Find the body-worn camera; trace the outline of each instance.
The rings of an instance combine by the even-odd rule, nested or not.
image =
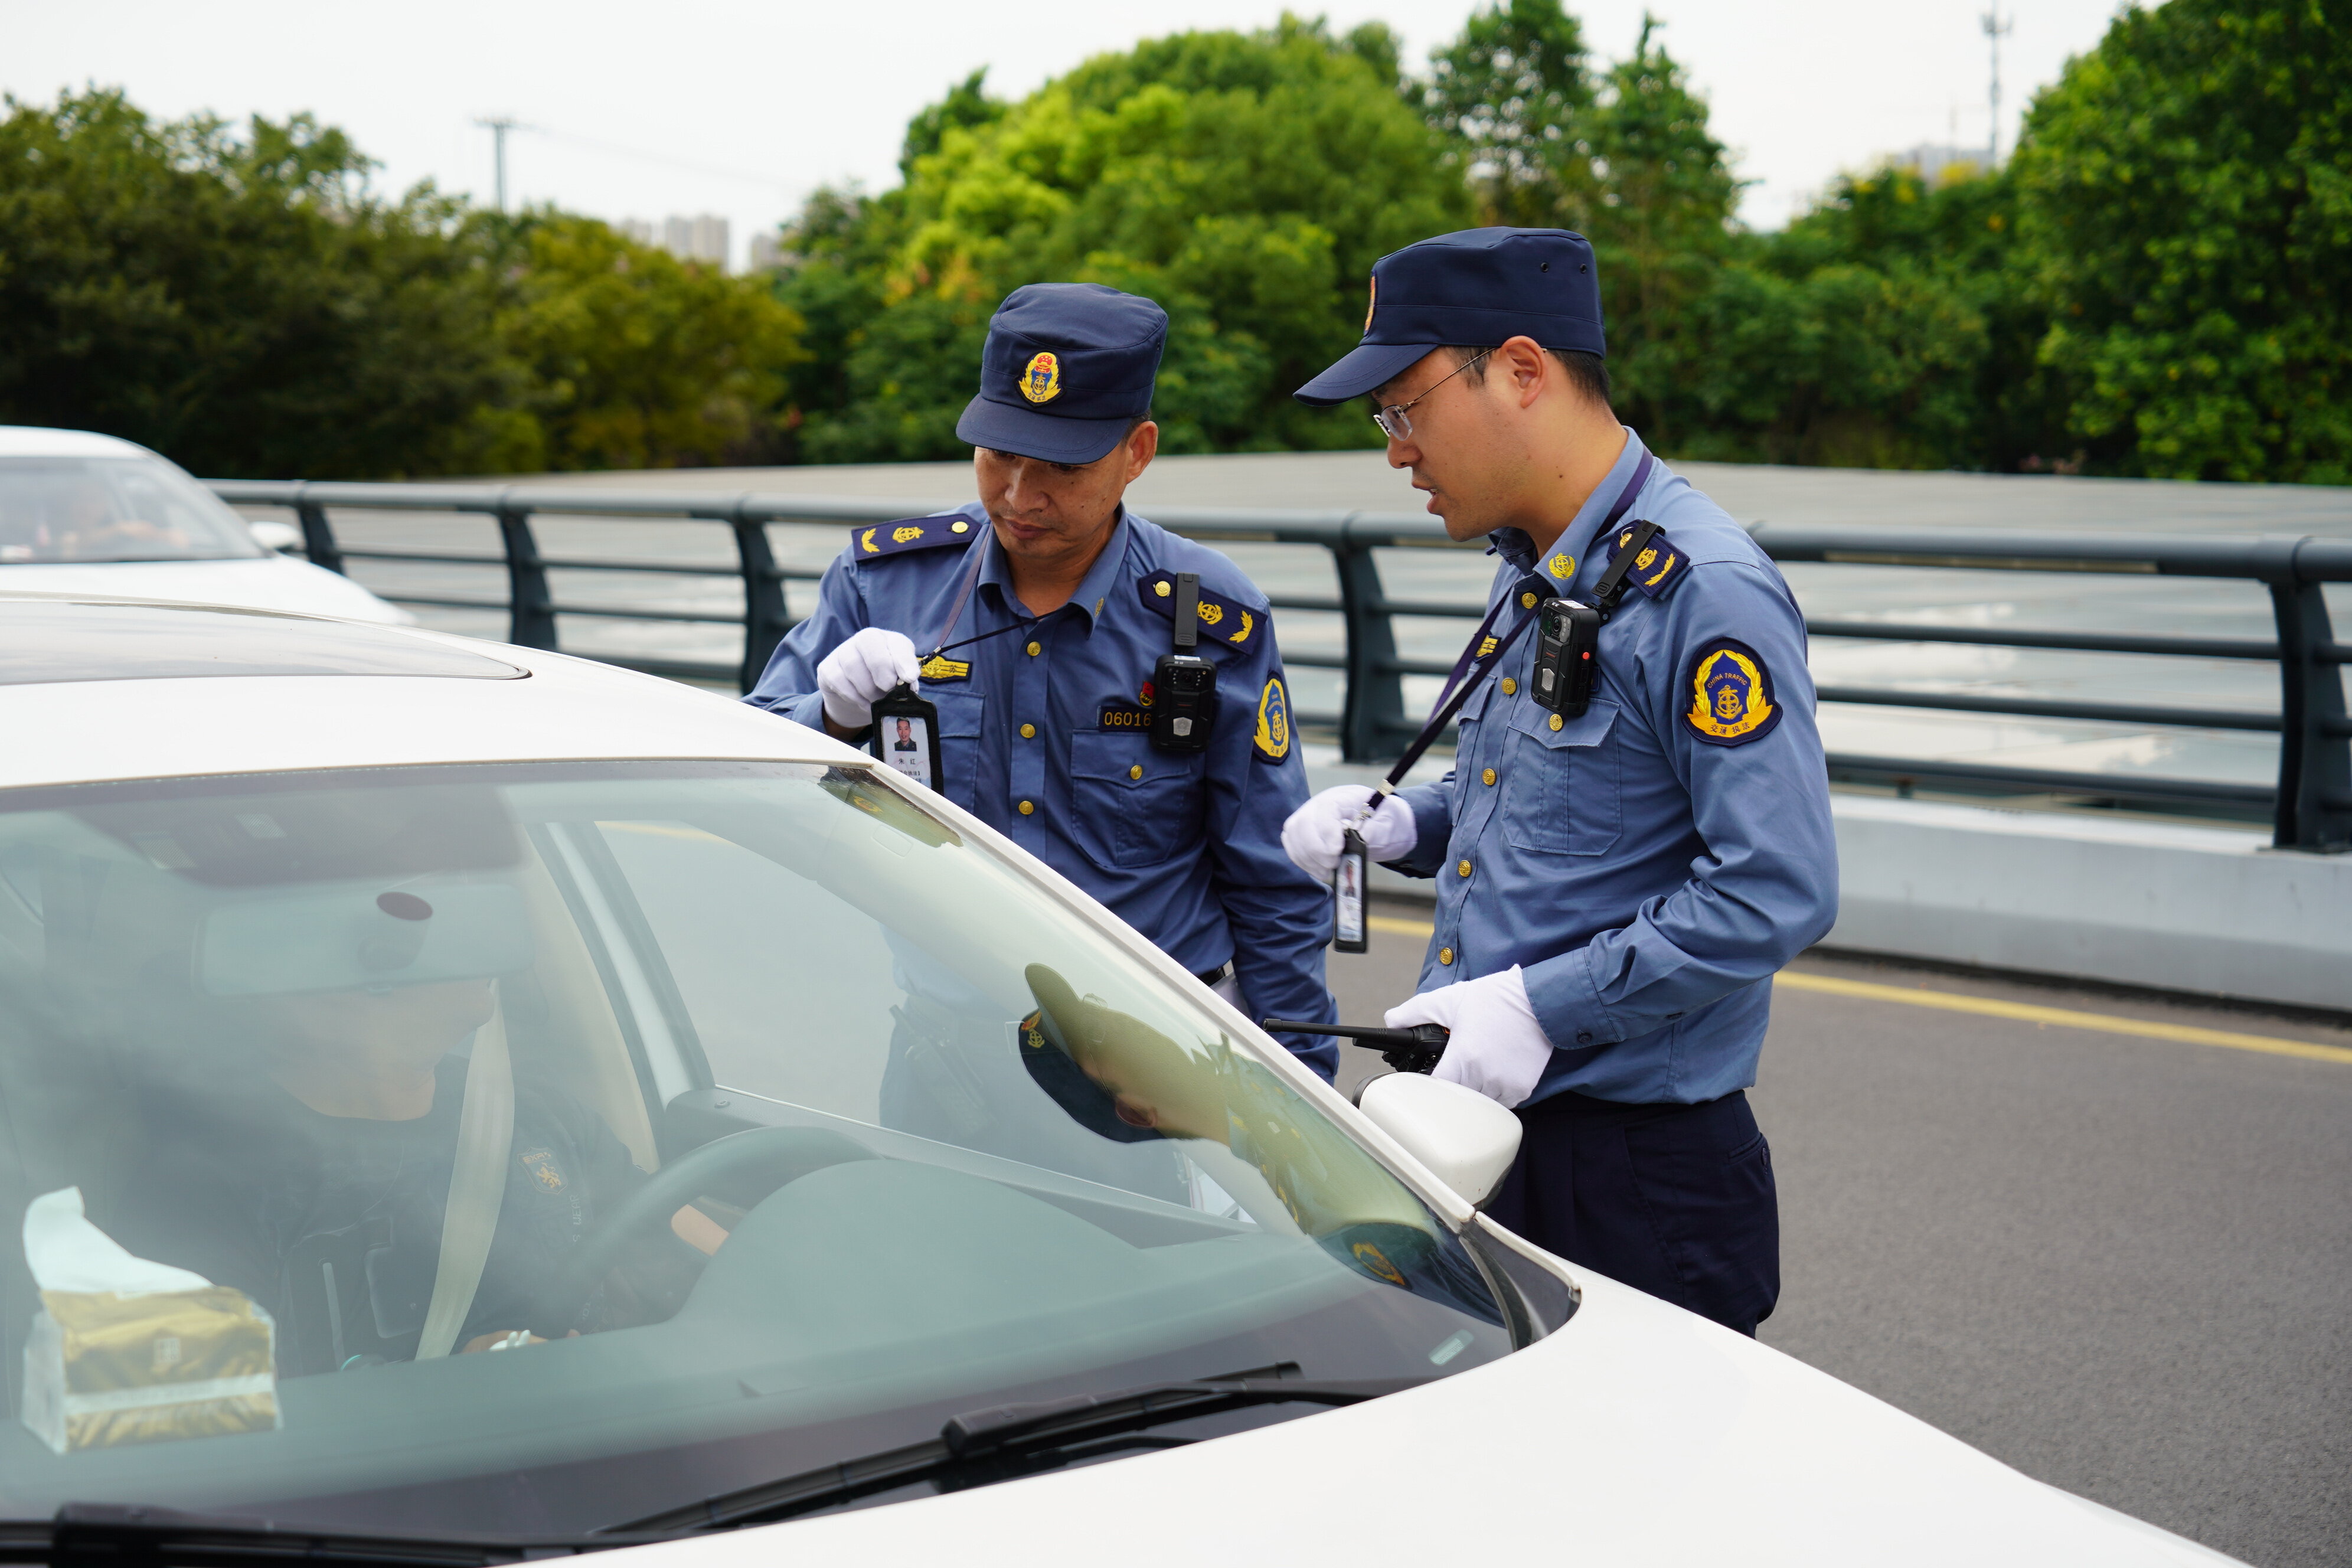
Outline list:
[[[1598,672],[1597,651],[1602,616],[1600,610],[1571,599],[1554,597],[1544,600],[1538,609],[1538,643],[1531,676],[1531,698],[1538,706],[1570,719],[1582,715],[1591,700]]]
[[[1180,753],[1201,752],[1208,747],[1216,705],[1216,666],[1192,651],[1198,646],[1199,575],[1188,573],[1177,574],[1171,652],[1160,656],[1154,670],[1150,742],[1157,750]]]

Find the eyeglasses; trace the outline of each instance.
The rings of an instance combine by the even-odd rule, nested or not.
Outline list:
[[[1388,439],[1402,441],[1410,438],[1413,428],[1408,412],[1447,382],[1482,362],[1492,351],[1480,352],[1425,390],[1423,394],[1407,403],[1384,406],[1374,411],[1370,416]]]

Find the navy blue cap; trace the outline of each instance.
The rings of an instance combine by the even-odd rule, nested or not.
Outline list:
[[[1312,405],[1331,405],[1372,392],[1442,344],[1493,346],[1522,334],[1547,348],[1605,354],[1601,306],[1591,245],[1582,237],[1566,230],[1490,227],[1450,233],[1417,243],[1382,258],[1372,268],[1370,303],[1360,345],[1293,395]]]
[[[1151,300],[1098,285],[1062,283],[1024,285],[1006,297],[992,320],[983,353],[981,388],[960,418],[955,434],[965,443],[1071,465],[1096,461],[1118,445],[1134,420],[1149,412],[1169,321],[1164,310]]]

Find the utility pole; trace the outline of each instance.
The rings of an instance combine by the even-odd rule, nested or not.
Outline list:
[[[508,132],[519,126],[512,117],[501,115],[477,119],[475,124],[493,131],[494,140],[496,206],[502,215],[507,210],[507,175],[506,145]]]
[[[2000,125],[2000,47],[2001,38],[2013,29],[2014,16],[2003,21],[2000,16],[1998,0],[1981,17],[1981,25],[1989,42],[1990,58],[1988,158],[1987,174],[1998,168],[1998,151]]]

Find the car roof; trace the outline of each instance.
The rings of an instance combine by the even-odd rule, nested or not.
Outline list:
[[[0,618],[0,685],[256,676],[403,676],[501,679],[523,679],[529,672],[515,664],[434,639],[401,636],[387,626],[354,624],[264,609],[180,603],[24,596],[9,602]]]
[[[147,448],[123,439],[94,432],[43,427],[0,425],[0,457],[44,457],[152,458],[157,456]]]
[[[87,648],[110,628],[235,615],[247,656],[218,675],[184,668],[160,674],[65,675],[0,684],[1,788],[121,779],[422,764],[625,758],[871,762],[833,738],[705,690],[586,660],[408,627],[97,598],[0,594],[0,625],[37,614]],[[290,668],[265,673],[249,655],[280,633]],[[319,668],[340,659],[376,672],[341,673]]]

